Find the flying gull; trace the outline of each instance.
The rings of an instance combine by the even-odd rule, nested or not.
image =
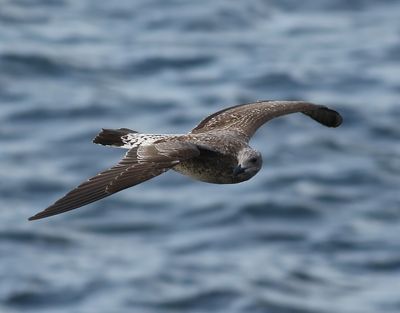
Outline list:
[[[143,134],[126,128],[114,129],[103,129],[92,141],[97,144],[128,149],[127,153],[119,163],[82,183],[46,209],[28,219],[36,220],[72,210],[109,196],[119,191],[138,184],[157,176],[171,169],[198,180],[210,183],[223,184],[234,184],[249,180],[262,168],[262,158],[260,153],[249,146],[249,141],[258,128],[273,118],[292,113],[300,112],[328,127],[338,127],[342,122],[342,118],[339,113],[324,106],[301,101],[260,101],[253,103],[243,104],[227,108],[208,116],[187,134],[171,135]]]

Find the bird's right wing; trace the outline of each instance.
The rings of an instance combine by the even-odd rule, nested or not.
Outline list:
[[[199,151],[195,144],[173,141],[169,142],[162,142],[129,150],[123,159],[116,165],[108,170],[104,171],[84,182],[68,193],[46,209],[29,218],[29,220],[35,220],[66,212],[80,207],[111,195],[119,191],[143,182],[161,174],[185,159],[191,158],[199,155]]]
[[[192,134],[218,130],[223,130],[232,131],[241,134],[248,140],[261,125],[274,118],[284,115],[292,113],[300,112],[310,117],[320,123],[328,127],[336,127],[341,124],[342,119],[339,113],[322,105],[318,105],[302,101],[260,101],[253,103],[243,104],[224,109],[209,116],[200,122],[191,132]]]

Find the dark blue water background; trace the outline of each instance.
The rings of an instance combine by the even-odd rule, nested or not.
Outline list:
[[[400,1],[325,0],[317,1],[213,1],[186,1],[0,0],[0,312],[150,312],[355,313],[400,312]],[[172,172],[94,204],[63,215],[37,222],[28,222],[26,218],[46,207],[81,181],[116,162],[124,152],[91,144],[91,140],[101,128],[127,127],[144,132],[173,133],[186,132],[206,115],[227,106],[260,99],[302,99],[332,106],[343,114],[345,121],[340,129],[328,129],[299,114],[275,120],[260,130],[251,144],[263,153],[264,169],[249,182],[231,186],[212,185],[196,182]]]

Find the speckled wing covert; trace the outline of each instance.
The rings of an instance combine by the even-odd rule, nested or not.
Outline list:
[[[48,208],[29,218],[29,220],[36,220],[58,214],[75,209],[103,198],[127,188],[138,184],[150,179],[163,173],[183,160],[197,156],[201,154],[195,144],[176,141],[165,141],[167,140],[149,145],[145,145],[128,151],[124,158],[115,166],[91,178],[68,193]]]
[[[232,131],[242,134],[248,141],[259,127],[268,121],[276,117],[292,113],[300,112],[310,117],[316,121],[328,127],[338,127],[342,122],[342,118],[339,113],[324,106],[301,101],[260,101],[253,103],[243,104],[224,109],[209,116],[200,122],[191,132],[193,134],[219,130]]]

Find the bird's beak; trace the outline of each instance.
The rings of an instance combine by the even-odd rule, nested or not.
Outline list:
[[[233,172],[233,174],[235,177],[239,175],[245,171],[245,168],[242,168],[240,164],[238,166],[237,164],[237,168],[236,166]]]

